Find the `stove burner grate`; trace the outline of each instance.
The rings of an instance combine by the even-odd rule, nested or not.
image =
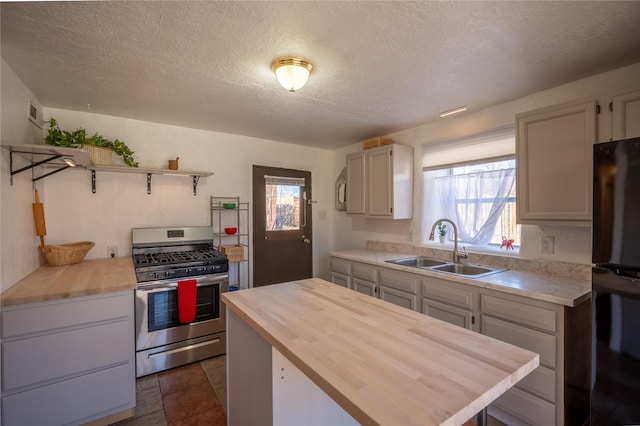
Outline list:
[[[180,251],[172,252],[142,253],[134,254],[135,267],[144,266],[167,265],[171,264],[191,262],[204,261],[217,258],[224,257],[221,253],[213,249],[202,249],[198,250]]]

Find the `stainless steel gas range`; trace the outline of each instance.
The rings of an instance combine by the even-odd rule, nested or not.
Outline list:
[[[221,304],[221,294],[229,290],[228,261],[225,255],[216,250],[213,245],[212,227],[173,227],[169,228],[136,228],[132,230],[133,260],[137,281],[135,308],[136,326],[136,378],[225,353],[226,343],[225,328],[226,322],[225,311]]]

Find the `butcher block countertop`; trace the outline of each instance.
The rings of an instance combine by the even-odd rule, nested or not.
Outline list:
[[[0,297],[1,306],[7,306],[56,300],[129,290],[135,289],[137,283],[132,260],[129,256],[112,259],[102,259],[86,260],[80,263],[66,266],[42,266],[2,293]]]
[[[222,294],[222,299],[227,306],[361,424],[399,425],[403,424],[436,425],[459,425],[471,418],[539,365],[539,355],[497,340],[322,280],[314,278]]]

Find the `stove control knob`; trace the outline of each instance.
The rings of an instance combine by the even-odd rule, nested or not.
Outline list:
[[[170,273],[169,271],[165,271],[165,278],[169,278],[170,277]]]
[[[156,272],[154,272],[153,275],[154,279],[158,279],[159,278],[159,274]]]
[[[190,268],[186,268],[188,269],[185,269],[185,274],[189,274],[191,273],[191,269]]]

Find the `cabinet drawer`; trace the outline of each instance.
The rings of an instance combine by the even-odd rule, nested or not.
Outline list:
[[[540,354],[540,364],[553,368],[556,368],[556,337],[542,332],[524,327],[494,318],[486,316],[483,312],[482,319],[482,334],[492,337],[497,339]]]
[[[519,389],[515,388],[511,388],[493,403],[488,409],[491,414],[491,408],[494,407],[505,413],[518,419],[525,425],[551,426],[556,424],[556,418],[555,405]],[[519,424],[514,421],[513,424]]]
[[[415,295],[417,294],[419,282],[420,281],[419,277],[414,275],[395,272],[390,272],[386,269],[382,269],[380,272],[380,285],[382,285],[400,290]]]
[[[462,288],[460,284],[443,281],[435,279],[422,280],[422,294],[430,299],[439,301],[448,304],[464,308],[471,310],[473,307],[473,292]]]
[[[556,373],[555,371],[543,366],[540,366],[515,385],[520,388],[548,401],[555,403],[556,393]]]
[[[351,263],[343,259],[332,257],[330,262],[331,266],[331,271],[337,273],[345,275],[351,275]]]
[[[122,321],[90,327],[81,328],[53,334],[12,341],[2,344],[3,355],[2,364],[3,391],[19,388],[95,369],[132,361],[134,337],[131,332],[131,321]]]
[[[557,321],[556,312],[552,310],[490,296],[483,295],[481,301],[481,309],[483,314],[487,314],[523,324],[527,326],[536,328],[553,333],[557,332]]]
[[[135,372],[133,363],[124,365],[34,389],[29,391],[2,398],[2,409],[3,425],[37,425],[41,426],[71,424],[82,424],[94,418],[97,413],[101,416],[110,414],[130,408],[135,407]]]
[[[25,308],[6,308],[2,314],[3,339],[24,334],[35,333],[67,327],[131,316],[133,315],[133,303],[134,299],[133,291],[103,296],[92,296],[88,298],[66,299],[59,301],[35,305]]]
[[[353,263],[352,268],[354,278],[358,278],[364,280],[375,283],[378,281],[378,272],[377,268],[371,265],[357,263]]]

